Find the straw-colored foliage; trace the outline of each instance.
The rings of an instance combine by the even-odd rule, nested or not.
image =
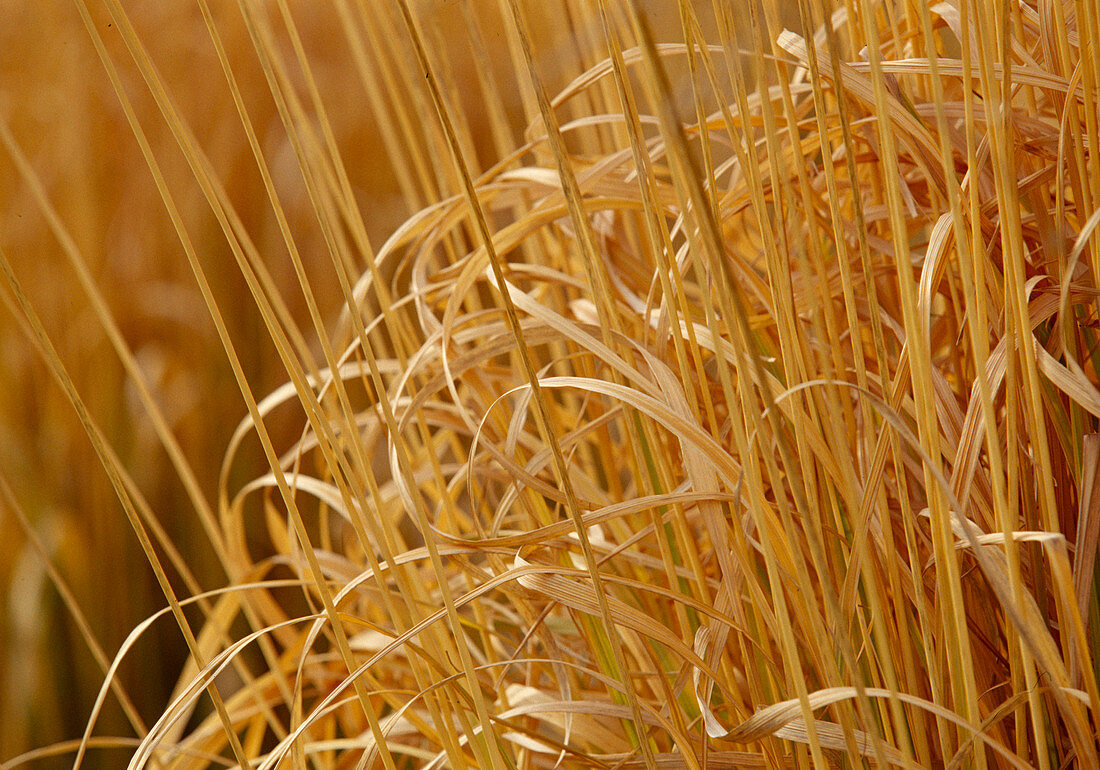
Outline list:
[[[4,325],[2,500],[4,766],[62,765],[526,768],[941,767],[1098,767],[1096,542],[1100,525],[1097,277],[1100,273],[1100,14],[1095,3],[1034,1],[676,3],[362,0],[153,3],[77,0],[72,8],[36,4],[2,35],[26,43],[28,60],[5,60],[0,116]],[[110,601],[149,616],[111,624]]]

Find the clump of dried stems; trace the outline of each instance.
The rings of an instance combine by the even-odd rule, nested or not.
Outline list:
[[[6,123],[0,133],[9,161],[65,251],[177,475],[223,574],[218,585],[199,585],[69,374],[6,257],[4,297],[77,412],[168,603],[102,663],[102,686],[81,739],[9,758],[11,768],[56,753],[83,764],[112,747],[125,747],[132,767],[850,767],[1098,767],[1097,562],[1100,391],[1096,366],[1100,201],[1100,17],[1094,4],[1029,1],[702,3],[567,2],[552,11],[512,0],[488,7],[464,0],[458,21],[442,28],[435,3],[240,4],[248,36],[227,47],[218,19],[200,0],[202,27],[217,54],[208,78],[228,82],[279,259],[268,256],[235,205],[228,174],[206,151],[123,7],[114,0],[92,13],[77,1],[197,282],[196,302],[211,318],[247,414],[228,441],[214,503],[196,480],[156,394],[46,190]],[[349,50],[343,77],[370,109],[410,217],[378,239],[338,127],[351,118],[325,102],[298,29],[303,14],[332,14]],[[117,671],[150,628],[175,622],[190,656],[158,718],[142,722]],[[218,226],[225,263],[212,267],[130,99],[137,92],[154,106]],[[242,338],[216,281],[230,271],[259,315],[265,350],[286,384],[257,393],[241,361]],[[241,46],[259,64],[285,145],[274,159],[234,73]],[[306,255],[282,188],[290,177],[303,189],[314,237]],[[132,723],[129,738],[102,734],[100,708],[118,699]],[[573,37],[541,34],[548,18],[564,19]],[[142,85],[119,76],[116,61],[127,56]],[[244,474],[245,457],[263,453],[267,470]]]

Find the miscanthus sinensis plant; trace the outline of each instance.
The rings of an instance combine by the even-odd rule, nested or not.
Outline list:
[[[206,54],[167,71],[128,3],[76,1],[75,12],[97,55],[101,87],[170,227],[171,254],[192,273],[185,311],[200,316],[226,374],[215,395],[245,417],[223,436],[217,479],[204,486],[171,418],[173,406],[90,267],[103,259],[77,239],[12,122],[29,100],[8,101],[0,130],[10,182],[43,225],[104,342],[98,356],[121,362],[126,389],[187,505],[185,528],[206,538],[210,562],[200,574],[140,474],[69,371],[9,246],[2,261],[5,306],[73,409],[119,503],[99,503],[133,530],[164,608],[105,651],[19,497],[5,481],[4,502],[72,613],[70,644],[92,650],[101,686],[73,740],[2,753],[8,769],[55,757],[79,767],[125,752],[131,767],[368,768],[1098,767],[1096,539],[1100,525],[1097,350],[1100,198],[1100,12],[1092,2],[625,2],[242,1],[198,6],[188,19]],[[136,707],[122,672],[155,627],[185,641],[188,654],[156,712]],[[193,109],[196,99],[221,99],[242,151],[231,157]],[[100,713],[119,706],[129,724],[105,732]],[[255,351],[283,384],[259,387]],[[374,140],[370,158],[349,127],[366,123]],[[399,217],[370,191],[387,184]],[[243,202],[234,174],[256,180]]]

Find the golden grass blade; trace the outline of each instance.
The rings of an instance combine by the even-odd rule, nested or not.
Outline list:
[[[758,740],[765,735],[773,733],[800,719],[800,706],[797,699],[772,705],[756,713],[753,717],[734,728],[729,734],[730,739],[742,743]],[[1027,763],[984,735],[978,727],[969,724],[949,711],[927,701],[902,693],[893,693],[877,688],[866,688],[867,697],[896,698],[928,710],[966,729],[971,736],[985,743],[1014,767],[1027,768]],[[855,688],[833,688],[812,693],[810,699],[812,707],[818,708],[856,697]],[[900,763],[902,757],[896,756]]]

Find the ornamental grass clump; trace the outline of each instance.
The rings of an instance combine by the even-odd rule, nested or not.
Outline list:
[[[59,572],[49,573],[102,671],[82,737],[3,756],[6,769],[54,756],[81,767],[124,752],[130,767],[718,768],[851,766],[1044,768],[1099,767],[1096,563],[1100,523],[1097,340],[1100,18],[1091,3],[630,3],[389,3],[199,5],[192,21],[210,52],[190,80],[165,76],[129,10],[114,0],[95,8],[76,5],[192,277],[186,296],[226,366],[216,394],[246,415],[222,434],[221,468],[205,487],[142,358],[8,122],[0,126],[8,164],[62,251],[106,342],[190,509],[185,526],[208,540],[201,574],[122,453],[60,356],[11,256],[2,258],[5,303],[75,411],[163,597],[160,610],[106,653]],[[122,672],[152,629],[169,627],[187,654],[152,717],[133,704]],[[187,115],[188,88],[224,92],[238,148]],[[364,160],[352,126],[366,113],[383,159]],[[4,484],[5,504],[51,564],[19,497]],[[104,732],[100,714],[119,706],[130,726]],[[243,206],[230,158],[254,181]]]

